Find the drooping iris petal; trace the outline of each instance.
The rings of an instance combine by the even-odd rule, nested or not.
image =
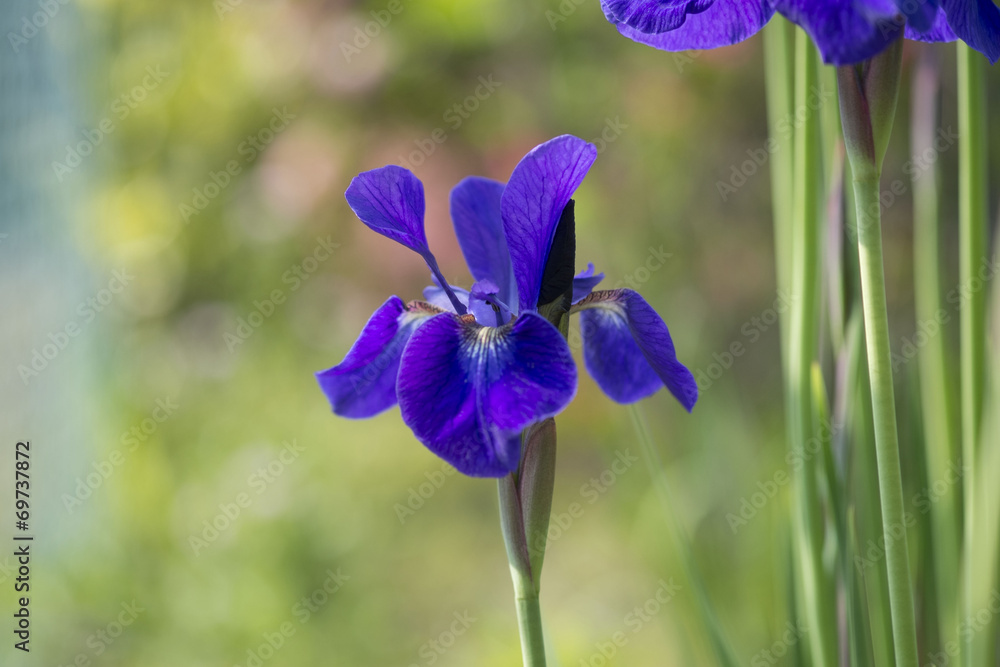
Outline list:
[[[652,394],[665,385],[680,403],[690,412],[698,398],[698,388],[692,373],[677,360],[674,346],[668,329],[662,319],[637,292],[626,289],[595,292],[574,307],[572,312],[581,312],[581,329],[585,364],[589,373],[608,396],[619,403],[632,403]]]
[[[400,367],[397,391],[403,419],[422,443],[461,472],[475,477],[502,477],[517,468],[520,452],[519,432],[527,425],[558,414],[575,396],[577,381],[575,365],[566,342],[553,326],[535,313],[524,313],[510,325],[498,328],[479,326],[472,318],[444,314],[430,319],[415,332],[405,349]]]
[[[493,327],[505,325],[511,318],[511,312],[508,306],[499,299],[499,287],[490,280],[480,280],[473,285],[469,298],[469,310],[480,325]]]
[[[677,29],[684,23],[689,14],[697,14],[705,11],[713,4],[714,0],[601,0],[605,14],[616,22],[626,25],[644,33],[660,33]]]
[[[471,273],[476,280],[491,279],[499,288],[499,297],[506,304],[513,305],[517,303],[517,289],[501,216],[501,200],[505,185],[494,180],[478,177],[469,177],[461,181],[452,191],[450,199],[451,214],[457,238]]]
[[[425,201],[422,183],[408,170],[398,166],[392,165],[361,173],[353,179],[346,192],[346,198],[356,215],[371,229],[425,256],[430,255],[424,228]]]
[[[446,291],[439,285],[426,286],[422,291],[425,301],[436,307],[448,312],[456,312],[455,308],[451,300]],[[468,308],[470,294],[468,290],[454,286],[450,286],[452,291],[460,302]]]
[[[401,357],[405,346],[414,330],[431,316],[441,311],[416,306],[408,307],[394,295],[378,308],[366,324],[358,338],[341,363],[327,370],[316,373],[317,380],[330,402],[335,414],[351,418],[365,418],[373,416],[396,404],[396,381]]]
[[[553,237],[563,211],[597,156],[596,146],[571,135],[563,135],[538,146],[527,154],[515,168],[503,193],[501,201],[502,221],[517,284],[519,312],[523,313],[537,308],[542,277]]]
[[[572,301],[576,303],[589,295],[593,290],[604,278],[604,273],[595,274],[595,268],[592,263],[588,263],[587,269],[576,275],[573,280],[573,292]]]
[[[940,0],[941,6],[947,16],[949,25],[956,35],[971,47],[982,53],[994,64],[1000,57],[1000,10],[992,0]]]
[[[768,1],[757,0],[716,0],[702,12],[689,14],[683,24],[678,29],[663,32],[643,31],[623,22],[615,21],[621,34],[635,41],[666,51],[683,51],[693,49],[711,49],[738,43],[757,33],[768,21],[775,11]]]
[[[927,42],[948,42],[955,41],[957,37],[949,25],[946,16],[943,11],[937,9],[934,19],[930,26],[923,30],[919,30],[913,25],[907,24],[904,34],[906,39]]]
[[[931,29],[935,22],[938,12],[938,5],[937,0],[894,0],[896,7],[906,18],[907,27],[919,32],[925,32]]]
[[[826,64],[841,65],[861,62],[879,53],[898,37],[905,23],[899,21],[899,12],[893,0],[844,0],[830,1],[804,0],[773,0],[774,7],[787,18],[802,27],[810,35]]]

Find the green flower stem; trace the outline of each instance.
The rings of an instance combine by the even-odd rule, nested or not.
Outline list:
[[[960,284],[971,286],[986,254],[986,233],[985,148],[987,141],[985,118],[985,96],[982,57],[963,43],[958,43],[959,167],[959,212]],[[964,513],[962,608],[966,617],[971,616],[973,595],[972,558],[974,549],[976,444],[982,417],[984,376],[985,290],[981,289],[970,294],[960,313],[961,359],[961,410],[963,466],[974,472],[963,479]],[[967,667],[974,665],[972,637],[970,633],[965,642],[962,664]]]
[[[889,581],[889,595],[897,667],[918,667],[918,659],[914,611],[905,528],[905,516],[898,442],[882,248],[880,204],[879,197],[880,168],[876,168],[874,175],[855,176],[854,187],[856,198],[860,272],[875,433],[875,444],[883,522],[886,564]]]
[[[527,546],[524,538],[523,517],[513,474],[499,480],[501,520],[508,556],[515,595],[516,608],[524,667],[545,667],[546,660],[537,582],[533,579],[528,559]]]
[[[522,457],[518,471],[498,480],[501,526],[512,577],[524,667],[545,667],[546,659],[539,601],[540,577],[544,558],[553,491],[556,453],[556,428],[553,418],[527,428],[522,435]]]
[[[926,345],[918,356],[920,395],[924,429],[924,445],[928,483],[947,478],[957,453],[954,393],[945,389],[951,385],[946,352],[946,337],[940,315],[944,310],[941,285],[940,219],[938,201],[938,169],[933,165],[929,174],[913,182],[914,212],[914,288],[916,317],[920,328],[936,322],[937,334],[929,332]],[[937,650],[955,640],[958,627],[956,590],[958,584],[960,537],[957,489],[949,486],[930,507],[930,518],[939,643]],[[911,105],[911,149],[913,155],[923,155],[932,145],[936,135],[939,69],[933,48],[923,48],[914,75]]]
[[[524,667],[545,667],[546,661],[539,600],[538,594],[534,594],[527,597],[516,599],[517,615],[522,648],[522,655]]]
[[[790,328],[789,369],[787,380],[788,417],[790,440],[795,448],[803,448],[816,434],[812,395],[812,365],[817,356],[820,289],[821,225],[819,199],[822,180],[819,173],[821,151],[819,111],[808,107],[808,99],[818,80],[818,53],[805,32],[796,29],[795,86],[796,109],[807,109],[806,118],[797,123],[795,136],[794,233],[792,247],[794,296]],[[823,539],[825,531],[817,481],[819,461],[813,456],[801,469],[797,477],[794,525],[802,610],[808,629],[808,644],[812,665],[816,667],[833,667],[838,664],[835,612],[836,600],[831,580],[826,575],[823,562]]]
[[[717,663],[721,667],[738,667],[742,664],[737,658],[713,609],[703,580],[697,567],[687,537],[679,519],[674,512],[668,482],[658,453],[652,442],[643,416],[638,407],[634,404],[628,407],[637,433],[642,453],[652,478],[667,526],[669,536],[677,551],[687,581],[692,587],[700,618],[710,641]]]

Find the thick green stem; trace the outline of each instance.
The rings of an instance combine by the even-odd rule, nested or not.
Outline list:
[[[794,295],[790,333],[788,386],[789,432],[794,448],[801,452],[816,433],[812,395],[812,363],[818,356],[818,320],[819,316],[821,245],[820,191],[822,181],[819,168],[820,155],[819,110],[809,107],[808,100],[817,83],[818,54],[805,32],[796,30],[796,109],[805,110],[805,117],[797,124],[795,133],[794,234],[792,247]],[[813,667],[833,667],[838,663],[835,613],[836,601],[831,581],[825,571],[823,561],[823,542],[825,528],[817,483],[819,457],[808,457],[797,475],[795,511],[795,542],[800,576],[802,609],[808,628],[808,646]]]
[[[927,173],[913,182],[914,214],[914,291],[917,328],[927,336],[926,344],[918,356],[919,384],[924,430],[924,446],[929,485],[948,479],[957,454],[955,404],[948,370],[944,324],[950,317],[944,307],[941,285],[940,219],[938,201],[938,169],[933,164]],[[934,585],[940,640],[936,650],[955,640],[958,626],[956,593],[958,584],[960,537],[960,515],[956,487],[949,485],[929,508],[934,567]],[[911,106],[911,150],[913,155],[924,155],[932,151],[937,132],[938,68],[934,49],[922,48],[919,63],[914,73]]]
[[[737,658],[713,609],[704,583],[690,549],[689,541],[679,519],[674,512],[668,484],[660,457],[650,437],[643,417],[638,407],[634,404],[629,407],[632,419],[639,438],[640,448],[651,476],[661,505],[669,536],[677,551],[686,579],[693,591],[701,620],[709,639],[718,665],[722,667],[738,667],[741,663]]]
[[[875,443],[883,521],[883,532],[896,662],[896,667],[918,667],[918,659],[915,621],[906,536],[906,522],[900,465],[883,261],[879,192],[880,170],[877,166],[874,175],[855,177],[854,188],[856,197],[858,242],[861,285],[875,432]]]
[[[958,52],[959,165],[959,211],[960,283],[967,291],[968,297],[960,311],[961,361],[961,411],[963,467],[972,472],[963,480],[964,510],[962,608],[966,617],[971,617],[973,610],[972,558],[974,550],[976,444],[981,423],[984,379],[985,289],[972,289],[977,283],[977,273],[986,257],[986,227],[985,148],[987,141],[985,118],[985,95],[982,56],[959,41]],[[968,633],[964,646],[962,664],[968,667],[974,666],[972,634]]]

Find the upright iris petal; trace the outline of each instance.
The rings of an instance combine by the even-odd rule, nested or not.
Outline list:
[[[572,302],[576,303],[588,296],[593,290],[604,278],[604,273],[595,274],[595,268],[592,263],[588,263],[588,268],[573,277],[573,291]]]
[[[524,313],[514,323],[501,327],[481,327],[472,318],[444,314],[430,319],[415,332],[403,353],[397,390],[403,419],[421,442],[464,474],[480,477],[501,477],[518,468],[520,449],[519,432],[528,425],[555,415],[571,402],[576,390],[576,369],[566,342],[553,326],[535,313]]]
[[[564,210],[596,158],[596,146],[571,135],[563,135],[538,146],[526,155],[515,168],[503,193],[501,203],[502,221],[517,284],[519,312],[531,311],[537,307],[541,283],[553,237]]]
[[[351,418],[365,418],[373,416],[397,404],[396,381],[403,350],[412,333],[422,322],[439,311],[420,307],[407,308],[399,297],[393,296],[377,309],[342,362],[336,366],[316,374],[317,380],[330,402],[335,414]]]
[[[467,177],[452,190],[450,200],[452,218],[457,238],[472,275],[477,280],[491,279],[499,288],[498,297],[505,303],[512,306],[517,305],[517,285],[513,275],[513,269],[501,217],[501,200],[505,185],[494,180],[478,177]]]
[[[361,173],[353,179],[346,192],[346,198],[357,216],[371,229],[423,255],[430,254],[424,229],[425,200],[422,184],[409,170],[393,165]]]
[[[662,319],[637,292],[626,289],[595,292],[581,302],[573,306],[573,312],[581,312],[581,330],[584,348],[584,358],[587,370],[606,394],[618,403],[631,403],[651,395],[665,385],[675,397],[690,412],[698,398],[698,388],[693,376],[687,368],[677,360],[674,346],[668,329]]]

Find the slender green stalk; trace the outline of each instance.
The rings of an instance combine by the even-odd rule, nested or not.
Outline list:
[[[538,594],[527,597],[516,599],[517,615],[522,648],[522,655],[524,667],[544,667],[546,663],[540,608]]]
[[[792,126],[789,119],[793,118],[794,77],[791,42],[792,26],[778,15],[764,27],[765,74],[769,138],[775,145],[770,161],[776,276],[777,289],[787,294],[790,290],[791,266],[790,257],[793,197],[794,160]],[[787,369],[788,318],[782,315],[780,323],[784,362]]]
[[[982,56],[959,41],[958,52],[959,167],[959,212],[960,284],[967,289],[968,297],[960,312],[961,360],[961,407],[963,464],[966,470],[976,470],[976,446],[982,415],[984,375],[985,289],[972,289],[976,282],[976,274],[986,256],[986,230],[985,147],[987,140],[985,117],[985,98]],[[966,617],[971,616],[973,595],[972,558],[974,549],[975,501],[974,475],[967,475],[963,483],[964,511],[962,608]],[[962,664],[966,667],[974,666],[972,635],[967,635],[964,644]]]
[[[787,394],[789,401],[789,431],[794,448],[801,452],[817,432],[813,412],[811,367],[818,354],[818,331],[821,251],[819,191],[821,180],[819,173],[820,148],[819,111],[808,107],[809,97],[816,86],[818,61],[817,51],[804,31],[796,29],[796,108],[807,110],[802,121],[797,124],[795,139],[794,223],[795,231],[792,250],[794,265],[793,283],[796,288],[790,331],[789,366]],[[802,609],[809,629],[807,642],[813,667],[833,667],[838,664],[835,615],[836,603],[832,582],[825,571],[823,560],[823,541],[825,529],[817,484],[817,475],[821,462],[818,457],[803,457],[805,461],[797,476],[795,510],[795,542],[799,566]]]
[[[948,370],[944,324],[949,317],[942,298],[940,267],[941,263],[938,194],[938,169],[932,164],[929,171],[913,182],[914,212],[914,290],[917,327],[928,338],[917,358],[928,484],[949,478],[949,468],[956,463],[956,426],[954,393],[948,390],[951,384]],[[937,650],[954,640],[958,628],[956,591],[958,583],[960,539],[960,513],[956,487],[949,485],[930,507],[930,520],[934,581],[940,645]],[[911,150],[914,155],[923,155],[931,149],[936,135],[939,69],[933,48],[922,48],[918,65],[915,70],[911,102]]]
[[[859,261],[873,412],[886,563],[889,580],[889,595],[897,667],[918,667],[918,660],[914,609],[907,549],[906,526],[899,453],[882,249],[881,216],[879,196],[880,168],[876,168],[876,175],[855,175],[854,186],[856,195]]]
[[[685,576],[693,591],[700,618],[707,634],[718,665],[722,667],[738,667],[740,663],[711,605],[705,585],[690,549],[689,541],[679,519],[674,512],[667,478],[659,455],[652,441],[644,418],[638,406],[632,404],[629,409],[638,437],[642,453],[651,476],[661,505],[669,536],[678,553]]]

